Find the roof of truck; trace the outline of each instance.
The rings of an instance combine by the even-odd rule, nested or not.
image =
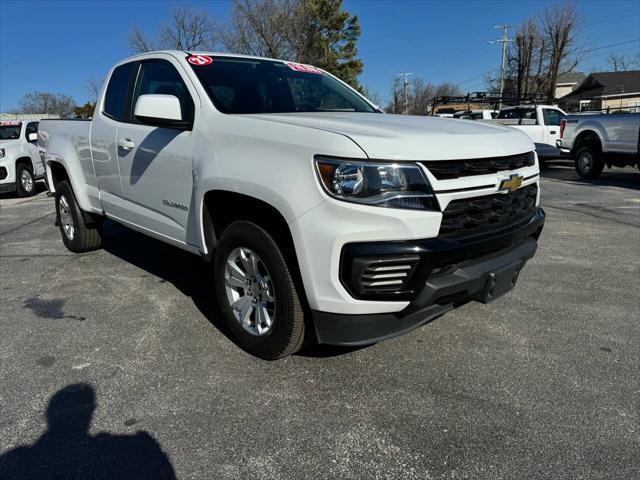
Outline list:
[[[253,59],[258,60],[266,60],[288,62],[293,62],[293,60],[288,60],[264,57],[248,55],[230,53],[206,51],[201,51],[195,50],[191,51],[173,50],[157,50],[155,51],[143,52],[124,59],[122,62],[128,61],[136,58],[142,56],[157,54],[167,54],[182,58],[186,55],[195,55],[218,56]]]

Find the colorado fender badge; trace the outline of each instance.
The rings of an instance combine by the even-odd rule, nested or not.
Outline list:
[[[193,65],[199,66],[203,66],[211,64],[214,60],[210,57],[205,55],[192,55],[187,58],[188,62]]]

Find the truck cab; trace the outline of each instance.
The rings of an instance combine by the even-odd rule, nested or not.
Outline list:
[[[44,177],[44,167],[40,157],[40,153],[37,145],[38,139],[38,121],[5,120],[0,122],[0,193],[16,192],[18,196],[22,197],[34,195],[36,191],[35,181]]]
[[[560,137],[560,127],[562,120],[566,117],[566,113],[558,107],[550,105],[520,105],[501,109],[495,121],[498,124],[513,127],[522,130],[529,136],[536,146],[536,150],[539,157],[557,157],[562,154],[556,147],[556,142]]]

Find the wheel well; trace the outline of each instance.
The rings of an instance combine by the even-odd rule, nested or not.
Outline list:
[[[210,256],[217,240],[227,226],[236,221],[243,220],[252,222],[264,229],[273,237],[284,256],[305,307],[308,308],[307,300],[301,277],[293,240],[289,226],[282,214],[274,207],[266,202],[250,196],[227,191],[210,191],[205,194],[203,209],[203,229],[208,252]]]
[[[574,151],[576,152],[584,146],[589,146],[592,148],[600,150],[601,146],[600,139],[595,131],[587,130],[580,133],[576,139],[575,144]]]
[[[68,172],[67,174],[65,167],[61,164],[57,162],[51,162],[50,167],[52,179],[52,186],[55,190],[55,186],[62,181],[69,180]]]
[[[208,248],[211,241],[219,238],[226,227],[235,221],[242,220],[250,221],[265,229],[281,246],[285,246],[289,250],[295,252],[289,227],[284,217],[276,208],[263,201],[251,196],[227,191],[210,191],[205,194],[204,199],[203,225],[206,238]]]
[[[27,157],[21,157],[17,159],[15,163],[16,167],[20,164],[25,164],[30,167],[31,167],[33,174],[33,167],[32,163],[31,158]]]

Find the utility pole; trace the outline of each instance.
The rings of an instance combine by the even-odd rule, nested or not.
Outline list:
[[[407,77],[413,73],[407,72],[405,73],[400,73],[396,75],[399,76],[403,78],[403,84],[404,104],[404,115],[408,114],[408,79]]]
[[[502,29],[503,31],[502,38],[495,41],[496,42],[490,41],[489,43],[493,44],[501,42],[502,46],[500,76],[500,96],[499,109],[503,108],[502,107],[502,100],[504,89],[504,73],[506,53],[506,47],[508,42],[513,42],[514,40],[508,38],[507,30],[513,26],[505,24],[506,25],[500,25],[494,26],[494,29]]]

